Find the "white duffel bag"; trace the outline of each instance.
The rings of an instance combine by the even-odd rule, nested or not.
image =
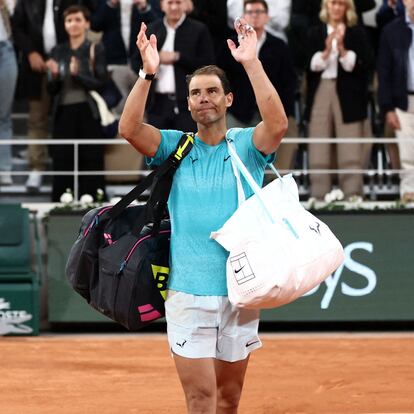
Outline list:
[[[258,186],[238,156],[229,139],[227,142],[237,183],[240,206],[220,230],[211,233],[211,237],[223,246],[230,253],[227,262],[227,282],[229,301],[236,306],[250,308],[273,308],[292,302],[318,285],[337,269],[344,260],[343,247],[327,225],[303,208],[299,201],[298,187],[291,173],[282,177],[274,170],[279,177],[263,188]],[[255,193],[252,197],[244,201],[244,194],[239,175],[239,169]]]

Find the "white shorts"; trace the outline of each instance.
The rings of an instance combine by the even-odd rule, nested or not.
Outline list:
[[[190,358],[214,358],[230,362],[242,360],[246,358],[250,352],[262,346],[258,335],[259,315],[260,311],[256,310],[237,308],[230,303],[227,296],[199,296],[170,290],[165,304],[168,338],[169,344],[172,352],[180,356]]]

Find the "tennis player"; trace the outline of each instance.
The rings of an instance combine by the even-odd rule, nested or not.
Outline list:
[[[194,146],[175,174],[168,204],[171,220],[171,269],[165,306],[169,344],[184,391],[189,413],[237,413],[250,352],[262,346],[258,335],[259,311],[236,308],[228,301],[226,283],[226,261],[228,254],[218,243],[209,238],[211,232],[219,229],[238,207],[237,188],[225,140],[226,136],[232,140],[238,154],[256,181],[262,185],[266,163],[273,161],[276,151],[287,128],[287,118],[277,92],[267,77],[257,56],[257,39],[255,31],[241,18],[235,22],[239,45],[228,39],[228,46],[236,62],[243,66],[253,87],[262,121],[253,128],[226,130],[226,111],[233,103],[233,96],[225,73],[216,66],[204,66],[188,76],[188,109],[197,125]],[[150,166],[159,165],[177,145],[183,131],[160,130],[143,122],[146,101],[151,88],[155,82],[160,60],[156,36],[146,36],[146,27],[143,23],[136,41],[143,63],[139,77],[127,100],[120,122],[120,133],[141,153],[145,155]],[[244,190],[247,197],[253,193],[243,179]]]

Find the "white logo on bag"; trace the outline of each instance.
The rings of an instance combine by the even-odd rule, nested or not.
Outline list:
[[[247,257],[245,253],[240,254],[232,257],[231,256],[230,261],[234,276],[239,285],[247,282],[255,278],[255,276],[249,264]]]
[[[326,291],[321,301],[321,309],[328,309],[343,271],[345,267],[352,272],[360,275],[366,279],[367,283],[365,287],[358,289],[354,288],[343,282],[341,282],[341,291],[344,295],[351,296],[363,296],[368,295],[374,291],[377,283],[377,277],[375,272],[368,267],[352,259],[351,254],[354,250],[362,249],[371,253],[373,252],[373,244],[368,242],[356,242],[350,244],[344,248],[345,260],[336,271],[323,282],[327,287]],[[302,296],[308,296],[316,293],[321,285],[320,284]]]

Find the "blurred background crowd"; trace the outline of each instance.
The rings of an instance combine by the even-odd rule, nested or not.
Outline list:
[[[225,39],[237,38],[233,29],[234,19],[242,15],[258,34],[257,53],[267,74],[279,93],[290,121],[289,129],[277,155],[276,165],[281,171],[296,170],[303,197],[321,200],[334,188],[341,189],[345,198],[400,198],[406,202],[414,201],[414,146],[409,140],[411,115],[414,111],[414,0],[104,0],[0,0],[0,139],[79,139],[116,137],[116,123],[129,92],[135,83],[141,64],[135,43],[142,21],[148,26],[147,34],[156,33],[161,61],[160,70],[152,85],[146,113],[147,122],[157,127],[192,131],[196,128],[187,108],[186,75],[203,65],[216,64],[226,70],[236,99],[228,114],[228,127],[244,127],[258,124],[260,118],[253,91],[242,67],[232,59]],[[58,201],[67,188],[73,188],[73,177],[68,175],[45,175],[44,171],[71,171],[74,167],[72,145],[0,145],[0,193],[12,198],[22,193],[27,198]],[[82,171],[142,170],[146,168],[142,158],[127,145],[94,145],[80,146],[78,167]],[[106,198],[109,186],[136,182],[138,175],[82,175],[79,179],[79,194],[96,194],[97,189],[103,189]],[[288,143],[291,138],[353,138],[392,137],[396,135],[404,138],[398,144],[344,143]],[[384,169],[403,170],[401,174],[378,175],[345,172],[351,170],[379,171]],[[304,171],[338,169],[340,174],[305,174]],[[23,169],[28,170],[25,176],[9,174]]]

